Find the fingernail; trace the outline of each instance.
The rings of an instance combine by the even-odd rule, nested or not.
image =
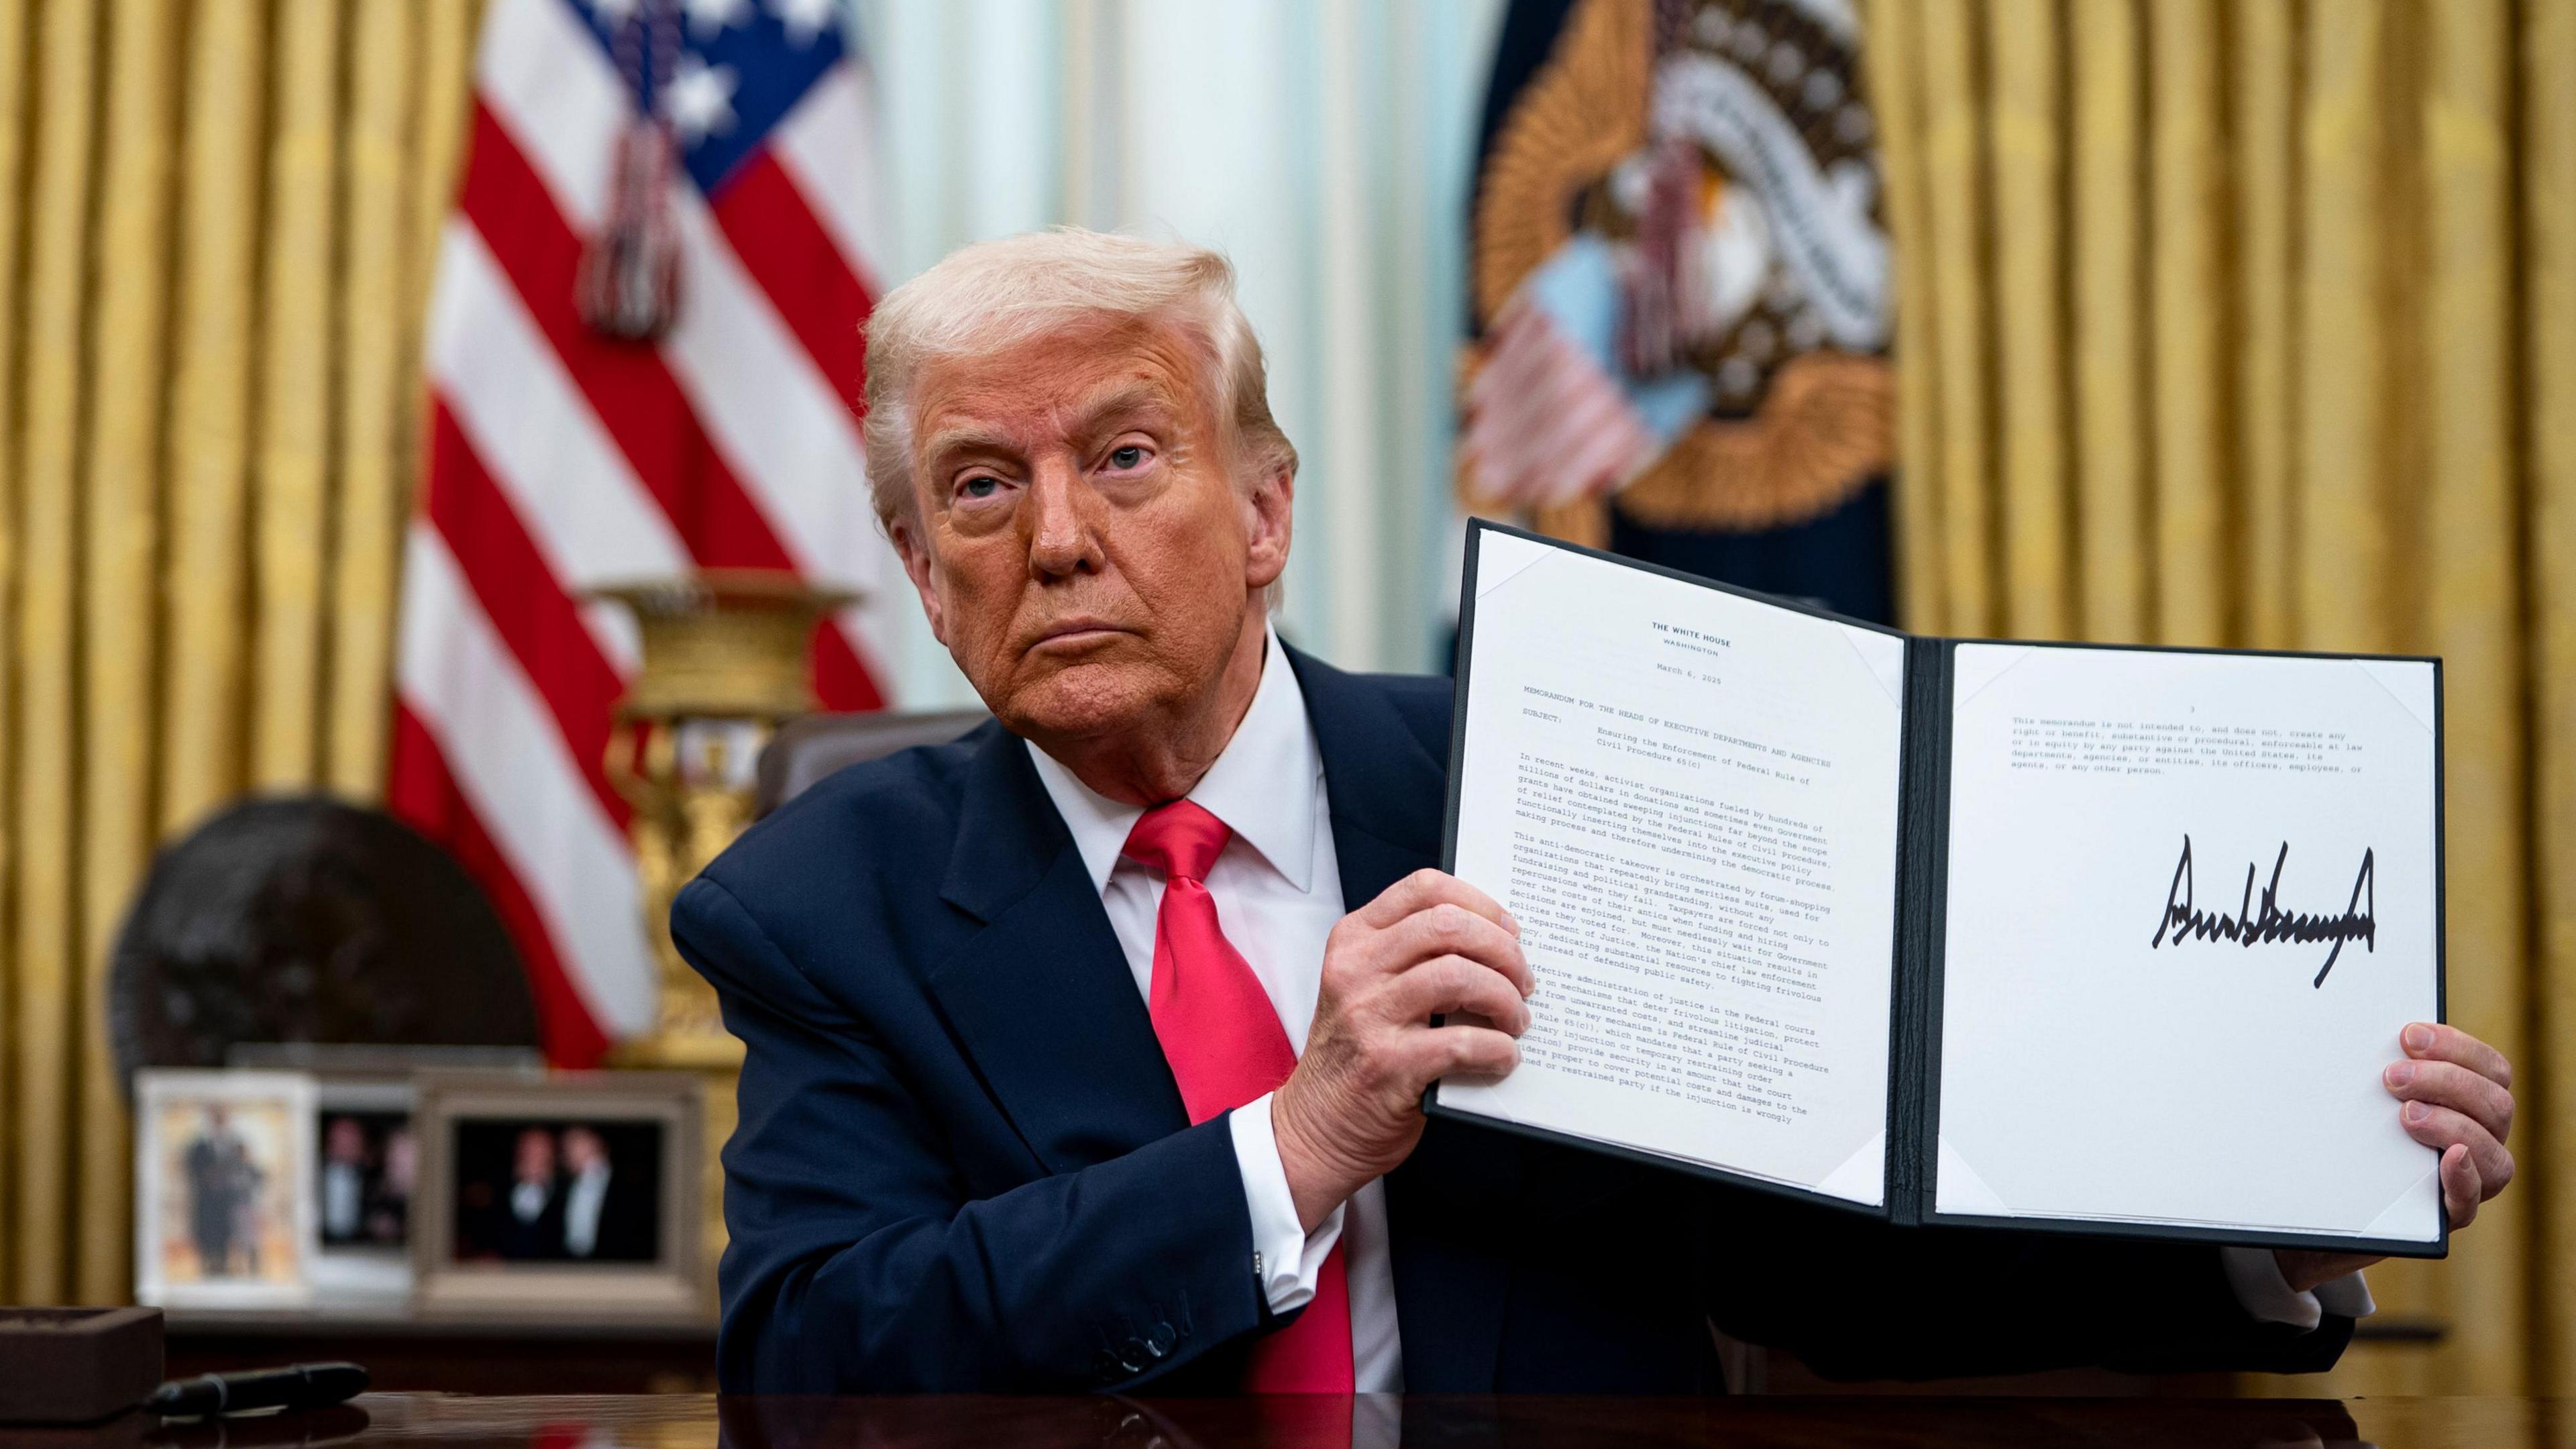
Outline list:
[[[1521,935],[1521,926],[1516,917],[1506,909],[1503,913],[1505,928],[1516,938]]]
[[[2434,1035],[2430,1026],[2415,1024],[2407,1027],[2402,1034],[2402,1042],[2409,1051],[2425,1051],[2433,1047]]]
[[[2387,1084],[2394,1089],[2404,1087],[2414,1079],[2417,1070],[2414,1064],[2409,1062],[2399,1062],[2388,1067],[2384,1073]]]
[[[2419,1102],[2411,1102],[2406,1105],[2403,1112],[2404,1120],[2411,1125],[2421,1125],[2429,1119],[2430,1109],[2426,1104]]]

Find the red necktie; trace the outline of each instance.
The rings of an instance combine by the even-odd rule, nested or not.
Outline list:
[[[1157,921],[1149,999],[1151,1021],[1194,1126],[1276,1090],[1295,1066],[1295,1056],[1272,1002],[1242,956],[1226,940],[1204,879],[1231,834],[1226,825],[1200,806],[1183,799],[1146,811],[1132,830],[1122,853],[1167,877]],[[1291,1325],[1262,1339],[1253,1349],[1244,1388],[1253,1393],[1352,1393],[1354,1373],[1344,1257],[1338,1241],[1321,1266],[1314,1298]]]

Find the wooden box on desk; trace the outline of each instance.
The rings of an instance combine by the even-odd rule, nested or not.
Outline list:
[[[104,1419],[139,1404],[162,1381],[164,1317],[158,1308],[121,1308],[0,1308],[0,1423],[38,1424],[84,1423]]]

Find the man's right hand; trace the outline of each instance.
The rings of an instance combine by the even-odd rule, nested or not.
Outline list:
[[[1500,1076],[1516,1066],[1533,980],[1520,947],[1518,923],[1487,894],[1441,871],[1426,869],[1410,875],[1338,923],[1327,940],[1317,1007],[1304,1053],[1271,1102],[1274,1137],[1303,1228],[1310,1233],[1352,1194],[1405,1160],[1425,1129],[1419,1098],[1431,1082],[1453,1072]],[[1435,1013],[1448,1016],[1443,1026],[1430,1025]]]

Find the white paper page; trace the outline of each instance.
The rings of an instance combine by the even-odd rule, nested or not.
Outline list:
[[[1463,1111],[1727,1169],[1871,1204],[1882,1202],[1903,641],[1523,539],[1480,531],[1463,758],[1456,874],[1498,898],[1518,918],[1538,986],[1520,1067],[1498,1082],[1444,1081],[1439,1101]]]
[[[2423,1241],[2438,1237],[2436,1155],[2406,1137],[2380,1080],[2405,1024],[2437,1015],[2434,670],[2419,664],[1978,644],[1957,647],[1936,1203],[1942,1212],[2086,1219]]]

